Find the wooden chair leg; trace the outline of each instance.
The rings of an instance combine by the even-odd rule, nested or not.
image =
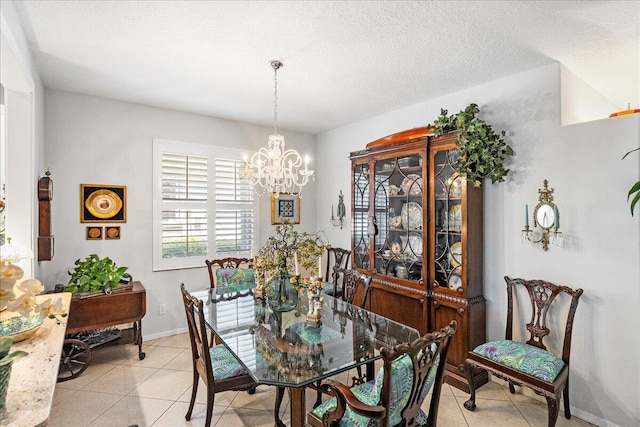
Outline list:
[[[319,406],[322,402],[322,393],[320,390],[321,385],[322,383],[321,381],[317,381],[316,383],[317,391],[317,395],[316,400],[313,406],[314,409]]]
[[[191,419],[192,412],[194,407],[197,391],[199,380],[199,376],[194,368],[192,391],[190,403],[187,413],[184,418],[188,421]]]
[[[276,398],[274,408],[274,414],[275,426],[278,427],[286,427],[286,425],[281,421],[279,413],[282,401],[284,396],[285,388],[283,387],[277,387],[276,392]]]
[[[552,396],[546,396],[547,403],[548,407],[548,427],[555,427],[559,411],[560,395],[554,395]]]
[[[464,407],[468,410],[473,411],[476,409],[475,398],[475,393],[474,368],[469,362],[465,362],[465,372],[469,386],[470,390],[470,398],[464,403]]]
[[[210,427],[211,425],[211,421],[213,412],[215,397],[215,393],[212,386],[211,388],[209,384],[207,384],[207,406],[205,423],[205,427]]]
[[[567,378],[564,388],[563,392],[564,404],[564,412],[566,420],[571,418],[570,404],[569,401],[569,378]]]

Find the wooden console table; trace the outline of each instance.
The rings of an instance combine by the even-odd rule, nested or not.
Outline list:
[[[119,344],[132,342],[138,346],[138,356],[141,361],[146,356],[142,349],[142,343],[141,322],[146,312],[146,290],[140,281],[133,281],[131,290],[79,299],[72,299],[67,324],[67,337],[63,350],[60,373],[58,381],[64,381],[77,377],[88,365],[90,361],[91,345],[73,337],[74,334],[123,324],[132,323],[132,327],[121,331],[121,338],[107,344]]]

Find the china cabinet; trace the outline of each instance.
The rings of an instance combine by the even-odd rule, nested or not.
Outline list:
[[[371,288],[365,308],[417,329],[423,334],[448,325],[452,319],[459,323],[450,349],[447,367],[447,381],[459,388],[468,389],[462,369],[466,352],[485,341],[485,301],[482,295],[482,191],[466,183],[451,167],[457,153],[454,133],[434,138],[430,128],[423,127],[404,131],[372,142],[363,150],[351,153],[352,169],[352,264],[354,268],[372,276]],[[478,383],[486,382],[486,377],[478,379]]]

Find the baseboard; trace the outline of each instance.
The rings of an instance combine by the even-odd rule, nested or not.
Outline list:
[[[609,421],[603,419],[571,405],[571,411],[572,417],[575,416],[585,421],[600,427],[624,427]],[[546,406],[546,401],[543,397],[536,394],[529,388],[525,387],[516,386],[516,390],[520,392],[524,395],[538,401]],[[506,387],[509,384],[505,381],[492,375],[489,375],[489,380]],[[561,412],[558,417],[564,417],[563,408],[561,403]]]
[[[160,332],[161,333],[151,334],[147,335],[143,334],[143,345],[145,341],[150,341],[162,338],[164,338],[185,333],[188,333],[188,329],[187,327],[183,327],[183,328]]]

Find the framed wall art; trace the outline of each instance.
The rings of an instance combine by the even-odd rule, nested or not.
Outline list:
[[[87,227],[86,228],[86,240],[101,240],[103,237],[103,227],[93,226],[89,226]]]
[[[105,229],[105,240],[119,240],[121,235],[120,230],[120,226],[106,226]]]
[[[276,197],[275,193],[271,193],[271,224],[281,224],[285,223],[296,224],[300,224],[300,199],[297,193],[290,194],[280,193],[278,197]]]
[[[90,184],[81,184],[80,194],[81,204],[80,209],[81,223],[104,222],[126,222],[126,186]]]

